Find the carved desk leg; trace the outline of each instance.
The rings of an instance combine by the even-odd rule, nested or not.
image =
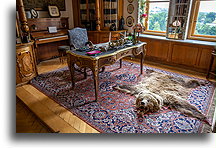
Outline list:
[[[87,68],[85,66],[84,71],[84,79],[86,79],[87,78],[87,74],[86,70]]]
[[[99,80],[98,76],[99,78],[98,73],[99,72],[98,65],[98,61],[95,61],[94,65],[93,63],[94,66],[92,70],[94,79],[95,93],[95,101],[97,101],[98,97],[98,93],[99,87],[98,89],[99,85],[99,81],[98,78]]]
[[[72,89],[74,89],[75,85],[75,81],[74,74],[75,66],[74,68],[75,63],[71,60],[71,56],[68,56],[68,60],[67,63],[68,61],[68,66],[70,71],[72,84]]]

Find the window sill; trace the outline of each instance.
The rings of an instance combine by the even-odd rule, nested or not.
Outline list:
[[[187,38],[190,39],[195,40],[208,41],[212,41],[210,42],[215,41],[216,41],[216,38],[211,37],[213,38],[208,38],[195,36],[191,36]]]
[[[165,37],[167,35],[165,33],[157,32],[146,31],[142,34],[146,35],[150,35],[161,36]]]
[[[210,41],[205,41],[195,40],[189,39],[183,40],[169,39],[164,36],[149,35],[145,34],[141,34],[140,37],[153,39],[163,40],[177,42],[186,43],[190,43],[202,45],[213,46],[215,47],[216,46],[216,42]]]

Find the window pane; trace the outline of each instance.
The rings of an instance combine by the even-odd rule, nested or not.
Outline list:
[[[149,3],[149,9],[148,26],[148,30],[158,31],[162,31],[164,32],[166,31],[167,21],[168,13],[169,3],[167,2],[159,2],[157,3]]]
[[[200,35],[216,35],[216,1],[201,1],[200,4],[200,6],[197,21],[195,30],[195,34]]]

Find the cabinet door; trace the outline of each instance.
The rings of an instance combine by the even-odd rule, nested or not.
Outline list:
[[[95,4],[96,1],[94,0],[80,0],[80,6],[79,4],[80,10],[80,15],[81,27],[85,27],[88,30],[96,30],[96,19]]]
[[[158,60],[167,61],[168,57],[169,47],[169,43],[166,41],[159,40],[149,39],[144,39],[142,38],[141,40],[147,43],[146,47],[147,51],[146,49],[146,54],[147,58],[151,59],[150,58],[153,60],[154,59]]]
[[[16,70],[17,74],[16,72],[17,81],[16,84],[25,82],[29,80],[35,76],[36,76],[36,68],[34,60],[34,58],[31,46],[27,46],[27,47],[18,48],[16,54]]]
[[[194,46],[188,46],[188,44],[173,44],[171,61],[174,63],[175,63],[188,66],[195,67],[198,54],[198,47]]]

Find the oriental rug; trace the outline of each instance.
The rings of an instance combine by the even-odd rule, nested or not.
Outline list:
[[[68,67],[54,71],[42,74],[31,80],[30,84],[48,96],[94,128],[103,133],[200,133],[208,131],[203,131],[205,123],[195,118],[184,115],[177,111],[169,109],[167,106],[154,113],[143,114],[143,117],[139,117],[136,112],[135,105],[136,98],[134,96],[114,90],[112,86],[121,85],[127,85],[136,84],[141,81],[145,74],[149,70],[166,74],[175,78],[192,78],[190,77],[154,68],[145,66],[143,75],[140,75],[140,68],[139,64],[127,62],[122,62],[122,67],[120,70],[118,62],[110,66],[107,66],[104,72],[99,73],[99,97],[97,102],[91,102],[95,99],[94,92],[94,80],[91,72],[89,69],[87,79],[82,79],[84,75],[76,71],[76,80],[75,89],[72,91],[71,76]],[[202,82],[206,85],[199,86],[191,90],[187,98],[190,104],[194,105],[197,109],[205,115],[211,123],[213,119],[214,105],[214,94],[215,86],[210,81],[194,78]],[[86,104],[79,107],[73,107],[73,105],[81,105]]]

